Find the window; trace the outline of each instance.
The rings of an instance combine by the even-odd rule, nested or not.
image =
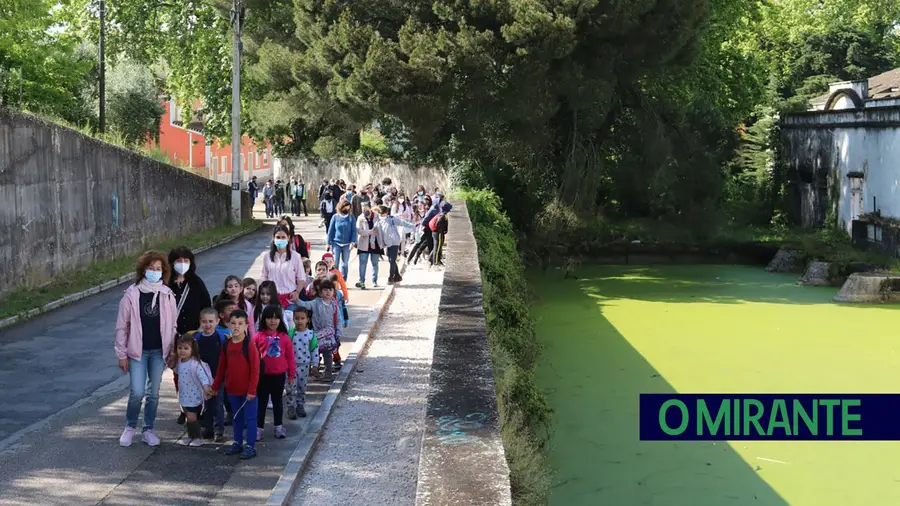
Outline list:
[[[263,152],[263,163],[264,165],[268,165],[269,152],[269,148],[266,148]]]
[[[220,173],[224,173],[229,170],[228,169],[227,160],[227,156],[222,156],[221,158],[221,162]]]
[[[246,163],[245,156],[246,155],[242,154],[240,156],[240,161],[239,170],[243,171],[246,167],[247,166]]]
[[[253,157],[254,153],[251,151],[250,153],[249,151],[247,155],[248,159],[247,170],[252,170],[254,166]]]
[[[256,167],[258,170],[261,166],[261,153],[262,152],[258,151],[256,153]]]

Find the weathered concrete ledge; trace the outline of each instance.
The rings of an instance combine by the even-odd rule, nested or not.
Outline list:
[[[454,209],[446,246],[448,251],[434,344],[434,352],[422,447],[420,457],[416,501],[416,506],[481,505],[511,505],[509,471],[501,438],[491,358],[483,306],[482,284],[478,264],[478,252],[465,202],[453,201]]]
[[[832,300],[842,303],[900,303],[900,276],[894,274],[874,273],[852,273],[843,285],[837,296]]]

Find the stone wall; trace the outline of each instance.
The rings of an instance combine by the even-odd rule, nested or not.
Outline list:
[[[88,137],[76,131],[47,122],[26,114],[0,109],[0,266],[0,294],[20,285],[31,287],[44,285],[56,277],[94,262],[124,255],[134,255],[160,239],[177,237],[228,224],[230,220],[231,188],[227,186]],[[245,218],[249,218],[249,208],[245,206]]]
[[[511,504],[510,474],[501,437],[491,354],[484,311],[481,274],[478,261],[478,250],[465,201],[452,201],[454,215],[446,242],[445,271],[435,336],[432,368],[417,483],[416,506],[480,505],[507,506]]]
[[[424,185],[430,193],[434,186],[446,191],[450,189],[451,181],[448,173],[443,168],[432,166],[412,166],[402,163],[382,162],[364,162],[344,160],[326,160],[289,159],[275,158],[274,178],[288,179],[293,176],[311,185],[310,203],[317,205],[317,189],[324,179],[342,179],[348,184],[357,184],[364,185],[368,183],[379,184],[384,177],[390,177],[394,184],[410,193],[414,192],[419,184]]]

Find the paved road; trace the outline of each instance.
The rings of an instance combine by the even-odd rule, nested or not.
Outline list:
[[[296,437],[310,420],[327,388],[326,384],[312,384],[308,418],[285,424],[290,438],[280,441],[272,439],[270,411],[266,439],[258,445],[259,457],[246,463],[224,457],[216,444],[193,450],[170,444],[181,435],[182,427],[174,423],[178,408],[169,370],[164,377],[156,428],[165,444],[155,449],[137,443],[129,448],[120,448],[116,442],[124,424],[124,406],[127,399],[127,379],[117,368],[112,349],[115,316],[124,286],[91,297],[0,332],[0,447],[0,505],[154,504],[263,504],[296,444]],[[197,256],[198,272],[213,293],[218,291],[225,276],[232,275],[259,277],[263,252],[270,240],[271,226],[261,231]],[[353,290],[349,299],[352,324],[343,341],[344,354],[349,350],[382,290]],[[314,261],[324,252],[324,229],[318,229],[315,217],[297,219],[299,231],[313,244]],[[355,282],[356,257],[351,266],[351,284]],[[388,273],[386,261],[380,267],[383,280]]]

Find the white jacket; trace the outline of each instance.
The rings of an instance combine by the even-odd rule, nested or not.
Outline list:
[[[375,227],[379,244],[385,249],[394,246],[401,246],[403,234],[402,227],[413,228],[414,224],[394,216],[388,216],[378,220]]]

